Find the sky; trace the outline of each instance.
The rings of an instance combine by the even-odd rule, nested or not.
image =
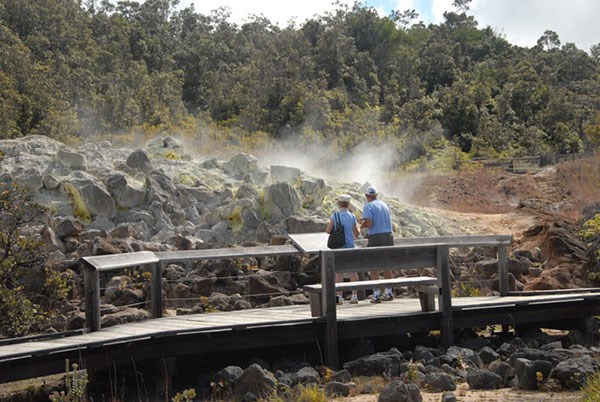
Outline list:
[[[472,0],[468,14],[474,16],[481,28],[489,26],[511,43],[525,47],[533,47],[546,30],[552,30],[558,34],[562,44],[569,42],[574,43],[578,48],[589,52],[591,46],[600,43],[600,24],[597,20],[600,15],[600,0]],[[207,14],[211,11],[224,6],[230,9],[232,22],[242,23],[251,15],[262,15],[283,28],[293,19],[298,25],[307,19],[336,8],[332,0],[304,0],[298,1],[266,0],[180,0],[180,8],[193,5],[196,12]],[[415,9],[419,15],[418,21],[436,24],[443,21],[443,12],[452,10],[452,0],[363,0],[363,3],[376,9],[383,15],[388,15],[391,10],[403,11],[409,9]],[[340,0],[341,3],[353,4],[355,0]]]

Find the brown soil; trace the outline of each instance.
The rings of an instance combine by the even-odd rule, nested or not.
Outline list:
[[[521,391],[507,388],[496,390],[479,390],[475,391],[469,390],[467,384],[460,384],[454,394],[459,402],[495,402],[499,401],[506,402],[553,402],[557,401],[566,402],[577,402],[581,400],[581,393],[575,392],[549,392]],[[352,397],[333,399],[337,402],[377,402],[379,395],[360,395]],[[442,400],[442,393],[429,393],[421,390],[422,402],[438,402]]]
[[[514,232],[533,221],[551,221],[557,219],[575,220],[581,217],[583,210],[593,202],[600,199],[600,192],[598,167],[600,158],[586,158],[520,174],[494,169],[482,169],[446,175],[430,175],[406,177],[397,181],[394,186],[408,189],[411,182],[410,194],[404,197],[408,203],[436,209],[437,214],[445,211],[464,222],[473,222],[476,228],[478,222],[483,229],[489,223],[489,230],[510,230]],[[464,214],[454,215],[457,211]]]

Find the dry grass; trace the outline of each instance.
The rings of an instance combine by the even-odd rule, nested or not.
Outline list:
[[[576,219],[581,217],[582,211],[592,203],[600,201],[600,155],[596,155],[569,162],[557,166],[556,179],[557,177],[557,186],[563,187],[566,194],[571,201],[564,209],[564,213],[568,216]]]

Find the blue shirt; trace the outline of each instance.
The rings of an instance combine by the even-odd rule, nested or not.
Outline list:
[[[345,238],[346,242],[343,248],[354,248],[354,238],[353,229],[357,223],[355,216],[350,212],[346,209],[341,209],[330,216],[334,223],[334,227],[338,226],[337,225],[337,218],[334,216],[337,215],[341,224],[343,225],[345,234]]]
[[[371,227],[369,229],[369,235],[373,235],[387,233],[392,233],[392,226],[389,208],[384,202],[378,199],[374,199],[364,205],[362,216],[365,219],[370,219],[372,223]]]

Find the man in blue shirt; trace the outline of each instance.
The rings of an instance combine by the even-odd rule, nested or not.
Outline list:
[[[361,228],[368,228],[368,240],[367,247],[392,246],[394,245],[392,230],[392,225],[389,208],[384,202],[378,199],[378,191],[374,186],[370,186],[366,189],[365,194],[367,201],[363,208],[361,223]],[[391,288],[386,288],[384,295],[380,298],[380,289],[374,289],[373,294],[372,303],[380,303],[381,300],[388,301],[393,300],[394,297]],[[372,281],[379,279],[379,275],[378,271],[371,271],[370,277]],[[383,272],[384,279],[392,279],[392,272],[388,270]]]

